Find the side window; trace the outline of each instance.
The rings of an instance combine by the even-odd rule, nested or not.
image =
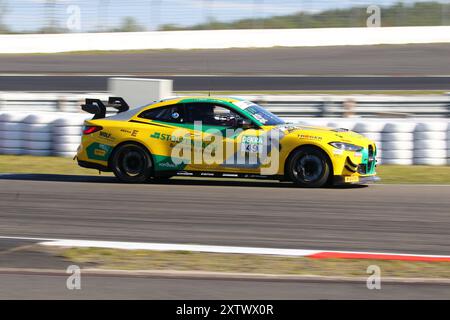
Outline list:
[[[202,121],[202,124],[207,125],[211,125],[229,127],[234,127],[237,123],[241,116],[229,109],[223,106],[209,103],[189,103],[185,105],[186,115],[185,122],[189,123],[193,123],[196,121]]]
[[[183,123],[183,110],[182,105],[172,105],[170,106],[166,106],[147,110],[138,115],[138,117],[147,119],[167,122],[178,123]]]

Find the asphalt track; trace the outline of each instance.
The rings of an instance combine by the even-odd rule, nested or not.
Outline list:
[[[380,185],[312,190],[295,188],[286,183],[248,181],[174,180],[164,184],[129,185],[119,183],[112,177],[24,174],[0,174],[0,236],[7,236],[153,242],[187,243],[290,248],[380,251],[431,254],[450,254],[450,217],[448,209],[450,204],[450,186]],[[96,275],[82,275],[82,290],[67,290],[65,286],[67,278],[64,272],[70,262],[26,249],[36,241],[1,239],[0,244],[0,293],[0,299],[428,299],[449,299],[450,286],[445,284],[395,283],[382,283],[382,290],[368,290],[364,281],[345,282],[335,281],[295,281],[243,279],[175,278],[158,276]],[[61,269],[62,275],[47,274],[43,271],[29,275],[20,271],[8,272],[5,268]]]
[[[441,44],[425,44],[358,46],[307,47],[289,48],[285,47],[257,49],[197,50],[161,50],[137,51],[133,53],[111,52],[104,54],[85,52],[81,53],[14,55],[0,55],[0,73],[56,73],[109,74],[168,75],[172,74],[235,75],[326,75],[332,76],[353,75],[413,76],[434,75],[450,75],[450,43]]]
[[[43,54],[27,55],[0,55],[0,91],[106,91],[106,79],[110,76],[131,76],[173,79],[175,91],[206,90],[373,90],[450,90],[450,44],[415,44],[408,45],[352,46],[249,49],[203,50],[161,50],[129,52]]]
[[[66,290],[67,275],[23,274],[18,274],[0,274],[0,299],[176,299],[187,300],[196,299],[200,300],[221,299],[241,300],[256,299],[358,299],[448,299],[450,295],[450,286],[437,284],[403,284],[381,283],[381,290],[368,290],[365,282],[325,282],[303,281],[249,280],[203,279],[171,279],[154,277],[110,276],[81,276],[81,290]]]
[[[173,76],[150,75],[146,78],[155,78],[170,79],[174,81],[173,85],[174,91],[193,91],[198,90],[225,91],[286,90],[403,90],[450,90],[450,77],[436,76],[385,77],[373,76],[348,76],[344,77],[336,76],[249,76],[185,76],[181,75]],[[50,75],[0,75],[0,91],[41,91],[90,92],[107,91],[107,80],[112,76],[92,75]]]
[[[172,180],[165,184],[128,185],[119,183],[112,177],[40,175],[2,175],[0,179],[0,236],[8,236],[148,242],[185,243],[283,248],[389,252],[450,255],[450,213],[450,186],[376,185],[365,187],[335,188],[314,190],[295,188],[287,183],[265,182],[203,181]]]

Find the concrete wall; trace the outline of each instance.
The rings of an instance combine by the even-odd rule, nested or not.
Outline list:
[[[450,43],[450,26],[433,26],[431,27],[392,27],[370,28],[325,28],[303,29],[270,29],[226,30],[174,31],[120,33],[27,34],[23,35],[0,35],[0,53],[45,53],[100,50],[130,50],[153,49],[206,49],[229,48],[264,48],[278,46],[290,47],[307,46],[373,45],[384,44],[431,43]]]
[[[129,104],[130,108],[134,108],[148,104],[154,101],[158,101],[162,99],[167,98],[173,95],[173,80],[152,79],[130,78],[108,78],[108,91],[111,96],[122,97]]]

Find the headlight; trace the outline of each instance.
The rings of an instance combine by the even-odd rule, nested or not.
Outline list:
[[[339,142],[331,142],[330,145],[336,148],[341,150],[352,151],[357,152],[362,150],[363,148],[363,147],[347,143]]]

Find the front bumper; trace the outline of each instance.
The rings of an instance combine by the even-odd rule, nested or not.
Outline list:
[[[378,182],[382,179],[374,175],[372,176],[334,176],[333,178],[333,182],[335,185],[350,184],[366,184]]]

